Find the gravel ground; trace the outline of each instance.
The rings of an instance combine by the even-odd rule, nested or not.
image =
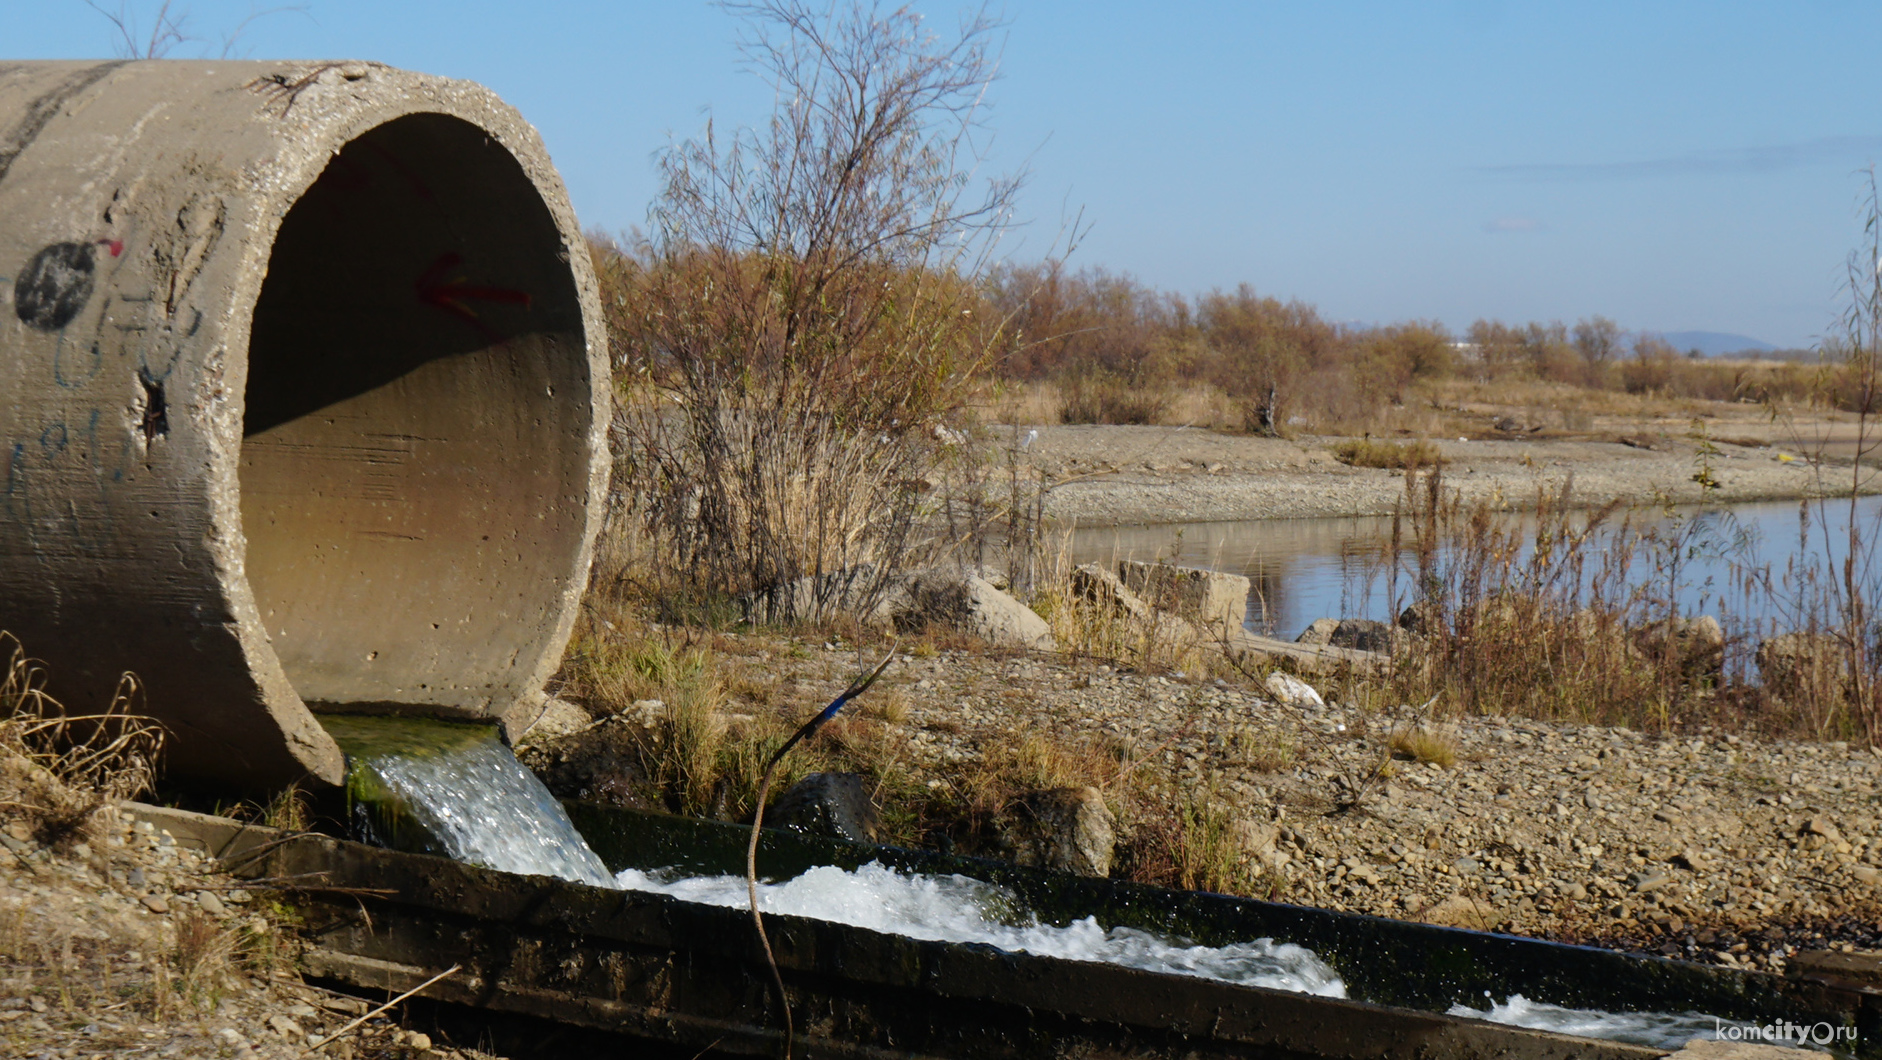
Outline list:
[[[1403,473],[1391,470],[1347,467],[1332,457],[1333,438],[1265,439],[1195,428],[1108,426],[1043,427],[1025,453],[1048,482],[1059,482],[1048,495],[1045,512],[1050,521],[1088,526],[1388,514],[1405,498]],[[1531,501],[1539,483],[1560,483],[1572,474],[1576,497],[1593,506],[1615,499],[1646,501],[1657,495],[1688,503],[1701,500],[1694,443],[1680,435],[1651,437],[1652,450],[1615,442],[1565,439],[1435,440],[1446,463],[1447,481],[1469,502],[1485,499],[1520,507]],[[1711,471],[1720,484],[1712,499],[1725,502],[1797,498],[1816,491],[1818,469],[1783,445],[1718,443]],[[1827,469],[1834,487],[1841,475],[1833,466]]]
[[[280,929],[258,910],[262,903],[165,834],[132,824],[107,808],[99,836],[60,852],[37,845],[17,818],[0,823],[0,1053],[32,1058],[114,1057],[302,1058],[314,1042],[368,1011],[367,1001],[305,985],[278,960],[278,968],[232,961],[224,947],[240,937],[265,940]],[[322,1049],[323,1057],[471,1060],[486,1054],[447,1047],[397,1027],[398,1009]],[[189,953],[206,953],[200,965],[211,973],[193,993],[180,986],[164,1002],[156,984],[159,965],[173,984],[190,961]]]
[[[1036,732],[1059,744],[1112,747],[1187,786],[1208,788],[1234,819],[1243,859],[1266,872],[1283,901],[1617,947],[1735,966],[1779,971],[1787,955],[1814,948],[1882,949],[1882,832],[1878,828],[1882,749],[1709,734],[1662,736],[1611,728],[1493,719],[1468,720],[1435,730],[1456,752],[1450,768],[1391,753],[1391,736],[1416,722],[1336,704],[1315,711],[1284,707],[1248,689],[1046,659],[945,652],[931,658],[903,657],[884,679],[909,707],[893,734],[928,784],[948,784],[990,749]],[[791,650],[785,642],[749,637],[747,667],[774,676],[786,701],[813,705],[842,687],[856,663],[849,651]],[[1374,772],[1384,760],[1389,778],[1349,783]]]

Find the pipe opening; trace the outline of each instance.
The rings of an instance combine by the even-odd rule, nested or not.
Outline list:
[[[441,114],[417,114],[385,123],[346,144],[282,220],[252,322],[240,473],[247,578],[274,651],[299,696],[315,709],[488,716],[517,702],[553,644],[562,594],[579,571],[589,487],[590,378],[577,287],[560,232],[540,193],[514,157],[474,124]]]

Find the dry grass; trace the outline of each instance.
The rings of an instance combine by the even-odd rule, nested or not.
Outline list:
[[[1023,426],[1047,424],[1146,424],[1236,430],[1241,426],[1242,412],[1221,388],[1211,384],[1174,382],[1145,389],[1133,396],[1115,377],[1101,377],[1102,383],[1059,381],[1006,381],[990,387],[975,403],[975,415],[986,423]]]
[[[1439,450],[1430,442],[1421,440],[1408,442],[1382,441],[1366,438],[1346,440],[1335,445],[1331,450],[1339,461],[1351,466],[1390,469],[1412,469],[1434,467],[1443,463]]]
[[[98,714],[74,714],[45,691],[46,673],[11,635],[0,631],[0,653],[5,668],[0,677],[0,807],[28,822],[39,842],[60,846],[82,838],[94,814],[102,807],[147,791],[154,779],[164,735],[155,722],[132,712],[141,688],[133,675],[125,673],[111,702]]]
[[[1177,673],[1199,678],[1211,674],[1210,639],[1196,626],[1156,609],[1133,595],[1119,595],[1118,587],[1079,572],[1070,560],[1069,533],[1046,552],[1027,604],[1046,620],[1061,651],[1077,657],[1101,661],[1146,673]]]
[[[1394,670],[1392,691],[1398,702],[1438,701],[1466,714],[1512,715],[1659,730],[1688,723],[1722,705],[1709,688],[1688,681],[1677,662],[1641,650],[1633,632],[1665,618],[1671,605],[1653,591],[1666,582],[1655,575],[1693,546],[1687,523],[1641,529],[1618,504],[1587,512],[1572,507],[1572,486],[1538,488],[1535,513],[1519,517],[1481,503],[1467,507],[1443,490],[1441,473],[1434,471],[1407,477],[1407,502],[1383,551],[1394,560],[1386,579],[1393,600],[1407,583],[1424,629],[1420,652]]]
[[[1278,730],[1241,727],[1220,736],[1229,760],[1239,762],[1258,772],[1275,773],[1289,768],[1297,761],[1300,752],[1296,740]]]
[[[1145,814],[1124,854],[1129,879],[1162,886],[1222,893],[1276,896],[1278,881],[1266,879],[1260,867],[1248,858],[1237,835],[1228,800],[1209,786],[1181,787],[1174,784],[1152,794],[1165,812]]]
[[[29,917],[26,902],[0,901],[0,961],[17,997],[47,998],[59,1017],[83,1022],[102,1012],[131,1008],[157,1021],[213,1011],[241,976],[281,971],[292,965],[292,941],[274,925],[284,912],[263,902],[237,925],[227,925],[191,909],[155,922],[108,912],[81,898],[84,924],[42,902]],[[95,871],[104,872],[104,850],[119,849],[134,834],[115,806],[150,789],[162,745],[162,732],[153,722],[132,712],[139,687],[127,673],[110,705],[96,714],[75,714],[45,692],[46,675],[13,638],[0,633],[6,664],[0,697],[0,820],[27,824],[37,842],[93,859]],[[306,807],[292,788],[264,810],[269,820],[291,826],[305,823]]]
[[[1460,757],[1456,735],[1422,725],[1396,728],[1390,736],[1388,744],[1392,752],[1421,763],[1434,764],[1446,769],[1452,768]]]

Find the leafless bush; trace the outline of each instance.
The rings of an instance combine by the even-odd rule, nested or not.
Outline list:
[[[767,0],[726,6],[747,21],[744,55],[772,84],[778,101],[767,126],[722,138],[714,127],[666,152],[651,238],[615,254],[604,270],[626,293],[613,304],[623,453],[620,496],[650,558],[676,583],[707,595],[737,593],[869,563],[887,573],[911,547],[926,475],[966,394],[965,383],[986,364],[1001,322],[986,319],[974,284],[1008,218],[1017,181],[973,182],[997,25],[983,16],[972,19],[947,41],[928,33],[912,12]]]

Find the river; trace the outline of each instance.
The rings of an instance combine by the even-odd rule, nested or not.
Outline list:
[[[1390,599],[1383,556],[1392,531],[1390,517],[1344,517],[1152,525],[1074,529],[1069,546],[1074,563],[1103,563],[1117,559],[1157,560],[1245,575],[1252,583],[1245,626],[1256,633],[1293,640],[1312,621],[1324,617],[1388,619],[1407,603],[1411,579],[1400,578],[1398,600]],[[1635,527],[1652,526],[1664,535],[1682,532],[1678,572],[1670,577],[1645,558],[1635,560],[1629,579],[1671,583],[1683,614],[1718,613],[1741,631],[1758,632],[1802,625],[1783,583],[1786,569],[1841,567],[1850,502],[1834,500],[1806,505],[1794,501],[1746,503],[1713,508],[1637,509],[1633,514]],[[1872,542],[1882,528],[1882,496],[1857,501],[1857,527]],[[1778,593],[1745,586],[1744,572],[1760,567],[1771,571]],[[1882,557],[1859,549],[1871,585],[1882,583]],[[1800,535],[1800,511],[1812,521],[1807,538]],[[1534,517],[1512,514],[1532,527]]]

